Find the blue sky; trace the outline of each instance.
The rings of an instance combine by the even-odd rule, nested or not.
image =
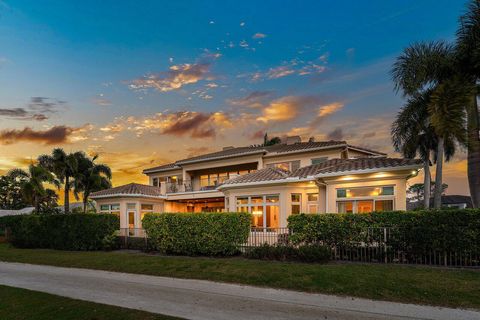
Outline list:
[[[227,145],[245,145],[261,142],[260,135],[266,131],[273,135],[301,134],[305,139],[312,135],[319,139],[344,139],[352,143],[374,148],[393,154],[388,132],[391,121],[402,104],[402,97],[394,93],[388,72],[395,57],[408,45],[416,41],[453,40],[458,19],[465,7],[465,1],[126,1],[18,1],[0,1],[0,138],[1,142],[0,171],[22,164],[57,145],[73,150],[81,149],[99,153],[114,169],[117,183],[143,178],[138,175],[142,168],[203,152],[213,151]],[[450,192],[466,193],[465,179],[457,174],[464,171],[464,160],[461,156],[447,167],[447,183],[451,184]]]

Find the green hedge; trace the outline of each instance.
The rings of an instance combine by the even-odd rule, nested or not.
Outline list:
[[[296,246],[286,245],[274,245],[264,244],[260,246],[249,248],[245,253],[245,257],[252,259],[287,261],[294,261],[314,263],[325,263],[329,261],[331,255],[331,251],[329,247],[320,245],[312,244]]]
[[[361,214],[330,214],[308,215],[303,214],[290,216],[287,221],[291,232],[289,239],[293,244],[323,244],[333,246],[348,246],[353,244],[383,241],[383,227],[389,227],[388,244],[394,248],[415,254],[420,254],[433,251],[442,252],[469,252],[480,255],[480,209],[448,209],[446,210],[428,210],[404,212],[384,212]]]
[[[146,214],[142,221],[142,224],[147,233],[150,245],[156,250],[167,254],[190,255],[205,255],[209,256],[232,255],[239,251],[239,246],[246,242],[249,234],[251,217],[248,213],[166,213],[158,214],[155,213],[151,214]]]
[[[7,227],[9,240],[14,246],[22,248],[48,248],[62,250],[78,250],[82,251],[91,250],[99,250],[104,249],[104,239],[112,234],[119,229],[119,218],[117,215],[105,214],[75,214],[47,215],[31,214],[33,215],[9,216],[0,218],[0,227]]]

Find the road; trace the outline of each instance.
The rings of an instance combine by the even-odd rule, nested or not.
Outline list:
[[[290,291],[197,280],[181,279],[71,268],[0,262],[0,284],[44,292],[77,299],[141,310],[189,319],[223,319],[241,320],[248,319],[335,319],[339,320],[348,319],[364,320],[369,319],[452,319],[463,320],[480,319],[480,312],[404,304],[318,294],[312,294]]]

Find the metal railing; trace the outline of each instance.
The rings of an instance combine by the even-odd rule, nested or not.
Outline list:
[[[462,252],[448,251],[437,251],[426,248],[413,248],[405,238],[405,234],[400,229],[387,227],[381,227],[377,228],[367,228],[358,235],[356,239],[351,239],[340,241],[328,240],[319,240],[316,244],[331,247],[331,260],[344,261],[375,263],[410,264],[438,266],[455,267],[480,267],[480,253],[466,250]],[[293,232],[287,228],[252,228],[246,243],[242,245],[242,249],[259,246],[266,244],[271,245],[292,245],[290,238]]]

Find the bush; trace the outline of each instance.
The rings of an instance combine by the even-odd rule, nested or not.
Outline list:
[[[31,214],[33,215],[9,216],[0,218],[0,226],[5,226],[9,232],[9,240],[14,246],[22,248],[47,248],[63,250],[99,250],[104,249],[104,239],[115,231],[119,229],[119,216],[108,214],[77,214],[45,215]]]
[[[331,254],[330,248],[320,245],[303,245],[296,247],[292,246],[278,245],[274,246],[274,245],[265,244],[260,246],[251,248],[246,251],[245,256],[251,259],[273,260],[284,261],[294,261],[314,263],[323,263],[328,262]]]
[[[239,250],[239,246],[247,241],[250,229],[250,215],[247,213],[169,213],[155,214],[145,214],[142,224],[148,236],[152,248],[166,254],[219,256],[236,254]]]
[[[330,246],[346,247],[360,243],[367,244],[384,240],[382,228],[389,227],[388,245],[394,249],[399,249],[412,254],[420,254],[430,252],[468,252],[480,254],[480,209],[450,209],[448,210],[426,210],[403,212],[384,212],[360,214],[342,214],[296,215],[288,217],[288,226],[291,232],[290,241],[294,244],[322,244]]]

